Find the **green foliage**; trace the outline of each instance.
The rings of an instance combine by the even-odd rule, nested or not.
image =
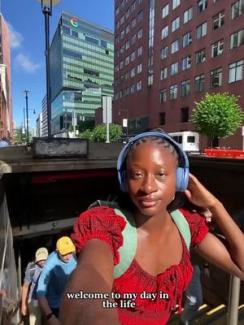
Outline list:
[[[93,131],[93,141],[98,142],[105,142],[106,140],[106,124],[99,124],[101,125],[97,125]],[[122,133],[122,128],[120,125],[114,124],[109,124],[109,136],[110,142],[116,142],[121,138],[123,131]]]
[[[83,132],[79,134],[79,137],[83,139],[86,139],[92,141],[93,139],[93,134],[92,130],[88,129]]]
[[[23,132],[23,129],[20,127],[15,129],[15,136],[13,140],[14,143],[19,144],[25,144],[26,142],[26,134],[21,132]],[[32,137],[32,136],[30,132],[29,133],[29,138],[31,141]]]
[[[105,124],[101,124],[99,125],[98,125],[92,130],[87,129],[79,135],[80,138],[84,138],[95,142],[106,142],[106,126]],[[114,124],[110,124],[109,127],[109,136],[110,142],[116,142],[120,140],[122,136],[123,133],[122,128],[120,125]]]
[[[234,95],[226,93],[215,93],[213,94],[206,94],[204,98],[199,102],[196,103],[196,107],[193,109],[192,116],[192,121],[195,126],[197,131],[208,136],[213,139],[226,137],[234,134],[239,127],[241,126],[244,119],[244,115],[238,103],[238,97]]]

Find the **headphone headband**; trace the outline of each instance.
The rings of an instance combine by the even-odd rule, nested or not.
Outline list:
[[[179,156],[179,162],[182,167],[177,167],[177,183],[176,185],[177,191],[183,191],[187,188],[189,176],[189,161],[185,152],[181,148],[178,143],[171,138],[168,134],[162,132],[156,131],[149,131],[137,135],[129,139],[128,143],[123,147],[120,153],[118,158],[117,163],[118,178],[120,185],[122,191],[126,191],[126,186],[125,182],[126,182],[124,174],[125,172],[125,168],[124,164],[126,160],[128,153],[133,145],[135,143],[139,140],[146,137],[156,137],[164,139],[170,143],[176,150]]]

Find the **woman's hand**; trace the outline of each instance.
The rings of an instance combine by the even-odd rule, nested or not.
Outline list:
[[[188,200],[195,205],[206,209],[210,209],[216,205],[219,202],[217,198],[204,187],[196,177],[191,174],[189,176],[189,180],[188,187],[185,191],[185,194]]]

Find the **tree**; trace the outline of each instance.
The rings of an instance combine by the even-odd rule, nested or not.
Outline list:
[[[101,124],[97,126],[96,126],[94,130],[93,131],[93,140],[96,142],[105,142],[106,140],[106,124]],[[120,125],[114,124],[109,124],[109,136],[110,142],[115,142],[119,140],[122,136],[123,132],[122,133],[122,128]]]
[[[82,139],[83,138],[96,142],[105,142],[106,140],[106,125],[104,124],[99,124],[101,125],[97,125],[93,130],[86,130],[82,133],[79,135]],[[115,142],[120,140],[122,136],[123,133],[122,128],[120,125],[114,124],[109,124],[109,136],[110,142]]]
[[[210,137],[213,146],[219,146],[219,138],[223,138],[234,134],[239,127],[241,126],[244,119],[244,115],[238,103],[239,97],[231,94],[225,93],[215,93],[213,94],[206,94],[204,98],[200,102],[196,102],[196,106],[193,110],[191,118],[193,123],[195,126],[197,131]]]
[[[85,131],[79,134],[79,137],[83,139],[86,139],[92,141],[93,139],[93,134],[92,130],[88,129],[85,130]]]

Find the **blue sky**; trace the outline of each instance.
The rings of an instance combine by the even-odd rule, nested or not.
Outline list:
[[[44,50],[45,46],[44,29],[44,17],[41,11],[41,6],[38,0],[0,0],[2,13],[10,27],[12,39],[11,59],[12,69],[12,92],[14,119],[17,127],[21,125],[23,121],[23,111],[25,104],[24,89],[29,90],[30,126],[35,126],[35,119],[37,115],[33,115],[31,109],[35,109],[36,113],[39,113],[41,109],[41,101],[45,94],[45,61]],[[62,11],[66,11],[78,17],[105,27],[114,31],[114,0],[61,0],[53,9],[53,14],[50,20],[50,42],[57,25],[58,21]]]

